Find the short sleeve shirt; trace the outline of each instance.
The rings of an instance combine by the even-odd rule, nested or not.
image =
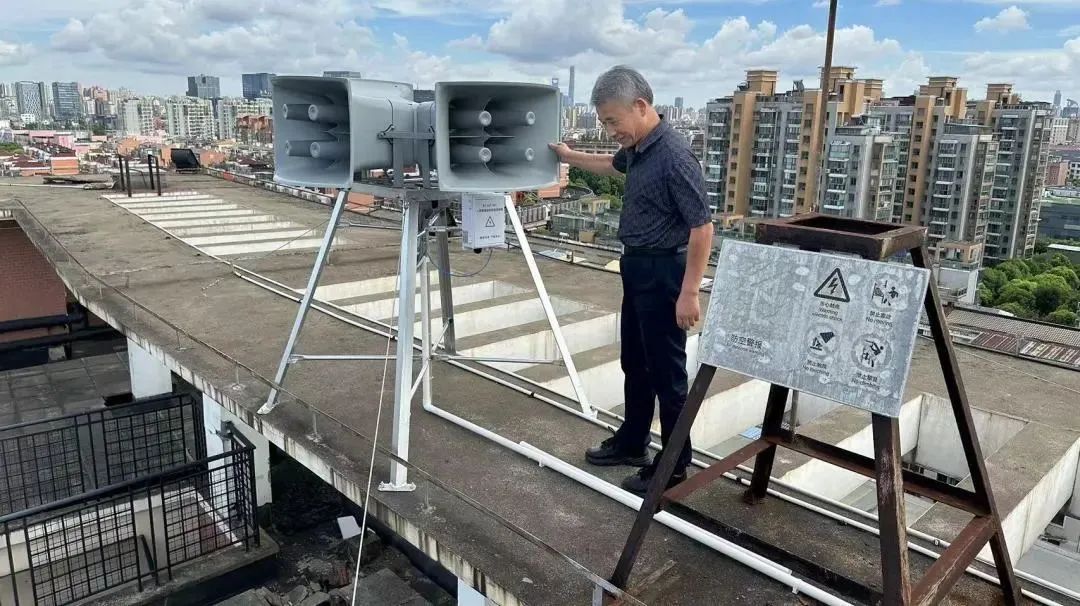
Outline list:
[[[688,243],[690,229],[708,223],[711,217],[702,169],[685,138],[675,131],[666,120],[662,121],[634,147],[621,149],[613,157],[613,168],[627,175],[618,236],[623,245],[634,247],[674,248]]]

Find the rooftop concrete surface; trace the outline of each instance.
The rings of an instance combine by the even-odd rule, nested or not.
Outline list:
[[[285,403],[265,418],[252,414],[265,400],[268,386],[239,372],[235,360],[265,377],[273,375],[296,309],[295,303],[234,277],[228,265],[202,254],[89,190],[10,187],[0,193],[0,207],[14,208],[16,218],[83,303],[128,333],[150,344],[177,371],[360,503],[371,445],[352,434],[374,435],[382,363],[319,363],[294,365],[286,384],[291,393],[349,425],[346,429],[327,421],[313,428],[313,415],[300,404]],[[604,577],[610,575],[632,522],[633,512],[597,493],[414,407],[410,462]],[[499,525],[490,516],[414,473],[419,490],[411,493],[372,493],[375,513],[416,544],[438,543],[439,559],[465,577],[469,565],[481,571],[472,576],[529,604],[588,604],[592,585],[563,562]],[[816,563],[865,585],[881,587],[877,538],[773,498],[752,509],[739,502],[740,487],[723,481],[693,496],[691,503],[711,519],[742,529],[801,560]],[[583,468],[582,451],[607,435],[605,431],[533,398],[439,362],[434,368],[436,405],[516,441],[524,440]],[[801,604],[790,590],[659,525],[653,525],[635,571],[635,580],[666,567],[665,581],[645,590],[651,604]],[[981,361],[995,355],[979,352],[980,358],[960,357],[974,405],[996,401],[993,385],[1051,398],[1051,407],[1063,411],[1069,392],[1038,377],[1078,386],[1075,373],[999,356],[1022,373]],[[379,230],[343,230],[345,242],[332,255],[321,284],[333,284],[395,275],[398,249],[397,233]],[[305,227],[318,227],[328,217],[327,209],[313,203],[204,176],[172,176],[172,187],[216,193],[231,203],[269,213]],[[619,275],[543,259],[537,263],[552,295],[612,313],[619,309]],[[382,353],[387,345],[383,338],[315,312],[308,317],[298,353]],[[288,251],[246,258],[241,265],[301,289],[310,270],[312,251]],[[519,253],[496,252],[481,276],[533,289]],[[995,588],[966,576],[953,593],[953,603],[994,604]],[[474,271],[483,260],[468,252],[452,251],[455,271]],[[378,441],[389,446],[391,390],[384,405]],[[601,477],[616,483],[627,469],[589,469]],[[928,348],[922,345],[916,355],[916,372],[928,372]],[[375,481],[387,478],[387,459],[376,458]],[[911,554],[915,570],[925,569],[930,560]],[[908,390],[934,383],[913,376]],[[105,281],[115,292],[86,276],[85,271]],[[198,339],[189,339],[168,324]]]
[[[113,353],[48,363],[49,364],[4,371],[0,371],[0,427],[61,416],[104,407],[105,398],[130,392],[129,375],[125,353]]]

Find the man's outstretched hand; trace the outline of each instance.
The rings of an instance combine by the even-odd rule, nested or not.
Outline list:
[[[572,150],[569,146],[562,142],[557,143],[549,143],[548,147],[555,152],[561,162],[568,162],[568,157]]]

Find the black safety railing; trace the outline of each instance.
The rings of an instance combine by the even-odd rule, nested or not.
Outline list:
[[[171,394],[140,400],[129,404],[42,420],[0,427],[0,516],[43,505],[97,488],[148,475],[204,458],[206,453],[201,404],[188,394]]]
[[[230,426],[223,435],[224,452],[213,456],[62,499],[58,501],[0,517],[0,606],[62,606],[130,583],[139,590],[172,580],[177,567],[197,558],[231,546],[248,550],[260,544],[255,512],[254,446]]]

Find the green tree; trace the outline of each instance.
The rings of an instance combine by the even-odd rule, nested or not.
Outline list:
[[[992,268],[987,268],[982,271],[981,278],[981,283],[989,288],[992,292],[997,293],[1009,280],[1008,276],[1000,269]]]
[[[996,265],[996,269],[1003,272],[1007,276],[1010,281],[1027,277],[1031,275],[1030,269],[1023,260],[1016,259],[1012,259]]]
[[[1062,277],[1072,290],[1080,289],[1080,276],[1074,268],[1067,266],[1056,266],[1049,270],[1048,274],[1056,275]]]
[[[1046,320],[1053,323],[1073,327],[1077,326],[1078,315],[1074,312],[1063,307],[1052,312],[1046,316]]]
[[[1033,292],[1034,300],[1034,308],[1040,315],[1044,316],[1056,310],[1068,301],[1072,294],[1072,290],[1066,285],[1063,279],[1059,282],[1055,281],[1047,281],[1040,284]],[[1060,278],[1058,275],[1053,277]],[[1049,274],[1043,274],[1044,277]]]
[[[91,126],[91,131],[93,135],[97,136],[106,135],[106,130],[103,126],[97,125]]]
[[[1018,303],[1010,302],[996,306],[998,309],[1008,312],[1020,318],[1031,318],[1031,312],[1029,309]]]
[[[994,291],[985,284],[979,284],[977,287],[977,304],[984,306],[994,306]]]
[[[1034,282],[1017,279],[1018,280],[1012,280],[1001,289],[996,299],[997,304],[1001,309],[1001,304],[1014,303],[1023,307],[1030,314],[1034,306],[1035,299],[1034,292],[1038,285]]]

